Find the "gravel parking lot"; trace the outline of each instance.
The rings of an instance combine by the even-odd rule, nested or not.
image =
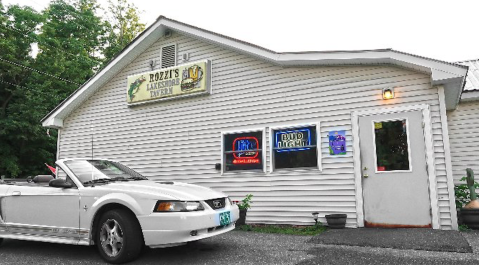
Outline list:
[[[310,236],[297,236],[270,234],[262,234],[249,232],[233,231],[226,234],[178,247],[162,249],[146,249],[140,258],[131,264],[173,264],[177,265],[188,264],[294,264],[312,257],[306,253],[307,249],[313,245],[306,242]],[[11,240],[5,240],[0,248],[0,264],[105,264],[98,254],[95,247],[89,247]]]
[[[479,231],[472,231],[460,233],[466,238],[474,253],[462,253],[452,252],[447,248],[442,251],[436,251],[414,250],[405,248],[395,249],[390,247],[352,246],[318,243],[309,236],[299,236],[233,231],[226,234],[178,247],[163,249],[146,249],[140,258],[131,264],[173,264],[177,265],[188,264],[295,264],[303,265],[324,264],[429,264],[479,264]],[[5,240],[0,249],[0,264],[105,264],[98,254],[95,247],[89,247],[11,240]],[[358,232],[352,229],[352,233],[346,233],[350,239]],[[404,233],[396,236],[414,237],[409,233]],[[380,236],[380,232],[372,234]]]

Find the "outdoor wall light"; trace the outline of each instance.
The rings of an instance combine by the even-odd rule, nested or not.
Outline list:
[[[319,213],[317,212],[313,212],[312,215],[315,222],[315,224],[317,224],[318,216]]]
[[[393,99],[395,97],[394,92],[394,88],[383,88],[382,93],[383,99],[387,100],[389,99]]]

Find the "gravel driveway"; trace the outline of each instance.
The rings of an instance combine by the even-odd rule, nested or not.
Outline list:
[[[184,246],[162,249],[146,249],[140,258],[131,264],[173,264],[177,265],[188,264],[229,264],[294,264],[312,257],[306,253],[307,249],[313,246],[306,241],[312,237],[306,236],[298,236],[271,234],[264,234],[249,232],[233,231],[222,235],[189,244]],[[0,264],[105,264],[99,256],[95,247],[89,247],[11,240],[5,240],[0,247]]]
[[[376,247],[333,245],[316,242],[309,236],[301,236],[269,234],[235,231],[226,234],[178,247],[163,249],[146,249],[140,258],[131,264],[213,264],[297,264],[302,265],[325,264],[429,264],[479,264],[479,231],[472,231],[460,233],[466,238],[474,253],[465,253],[403,249],[396,249],[385,247]],[[88,247],[23,241],[13,240],[5,240],[0,249],[0,264],[105,264],[98,255],[95,247]]]

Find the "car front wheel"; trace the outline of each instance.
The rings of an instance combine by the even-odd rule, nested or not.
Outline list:
[[[141,228],[136,219],[130,212],[122,209],[118,209],[114,210],[111,210],[103,214],[98,223],[96,237],[96,245],[103,259],[110,263],[124,263],[136,259],[140,253],[144,243]]]

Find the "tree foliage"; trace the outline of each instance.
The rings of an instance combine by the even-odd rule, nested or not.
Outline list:
[[[39,119],[35,120],[30,114],[24,115],[31,110],[25,108],[25,103],[39,94],[35,89],[26,89],[26,84],[32,73],[28,68],[16,66],[9,62],[18,62],[27,67],[31,67],[34,63],[34,59],[31,55],[31,44],[35,42],[35,29],[40,23],[44,21],[44,17],[28,7],[10,6],[6,11],[0,4],[0,50],[2,51],[0,55],[0,107],[0,174],[17,175],[21,173],[27,165],[22,164],[30,155],[30,146],[34,145],[36,141],[36,137],[32,137],[32,131],[38,130]],[[31,126],[33,121],[37,126]]]
[[[109,35],[106,37],[109,43],[104,52],[105,57],[109,60],[117,54],[141,32],[145,29],[145,24],[140,22],[139,12],[135,5],[129,3],[125,0],[109,0],[108,12],[110,15],[107,22],[107,26],[109,29]]]
[[[100,7],[95,0],[53,0],[45,10],[38,12],[27,6],[12,5],[5,7],[0,2],[0,174],[9,177],[24,176],[49,173],[43,163],[54,164],[56,149],[56,130],[50,130],[49,136],[41,125],[40,120],[72,93],[98,70],[113,53],[120,50],[142,29],[138,20],[138,11],[123,0],[119,2],[127,12],[115,13],[119,22],[107,21],[98,15]],[[112,35],[112,28],[122,28],[121,34]],[[35,45],[39,48],[35,55],[34,49]]]

